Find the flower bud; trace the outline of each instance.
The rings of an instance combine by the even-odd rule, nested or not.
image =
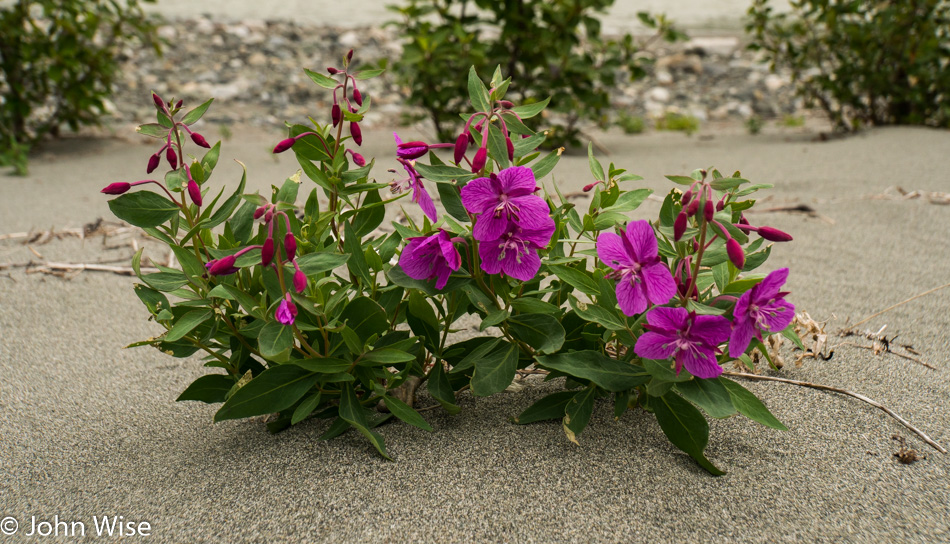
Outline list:
[[[355,143],[359,146],[362,144],[362,135],[361,130],[357,122],[350,122],[350,132],[353,139]]]
[[[716,210],[717,212],[722,211],[724,210],[725,204],[725,197],[724,197],[719,201],[717,202],[716,206]]]
[[[354,102],[360,106],[364,105],[363,104],[363,100],[361,92],[357,88],[353,88],[353,98]]]
[[[582,189],[583,192],[590,192],[599,182],[600,184],[599,180],[584,186]]]
[[[253,215],[253,217],[255,220],[260,218],[264,215],[267,210],[264,206],[259,206],[255,211]]]
[[[177,169],[178,163],[178,157],[176,153],[173,148],[169,146],[166,152],[166,159],[169,163],[172,169],[173,170]]]
[[[365,159],[362,155],[351,150],[347,150],[351,155],[353,161],[357,166],[362,167],[366,165]]]
[[[164,101],[164,100],[159,97],[156,93],[152,92],[152,97],[156,107],[165,112],[167,112],[167,106]]]
[[[685,212],[681,211],[677,216],[674,222],[674,240],[679,241],[682,237],[687,227],[688,221],[688,217]]]
[[[397,156],[403,159],[410,160],[418,158],[424,155],[428,152],[429,147],[427,143],[420,141],[414,141],[397,144]]]
[[[273,152],[275,154],[281,153],[293,147],[296,141],[296,138],[288,138],[281,141],[274,147]]]
[[[237,258],[233,255],[208,263],[210,264],[209,273],[216,276],[223,275],[228,275],[236,271],[235,262]]]
[[[336,127],[341,122],[342,116],[342,112],[340,106],[334,102],[331,109],[331,118],[333,126]]]
[[[751,225],[742,213],[740,216],[739,224],[744,225]]]
[[[777,242],[784,242],[793,240],[792,236],[778,229],[766,226],[759,226],[757,232],[761,237],[767,240]]]
[[[199,185],[192,179],[190,179],[187,185],[187,189],[190,197],[195,204],[200,207],[202,204],[202,197]]]
[[[195,144],[201,147],[205,148],[209,148],[211,147],[204,137],[200,134],[196,132],[191,132],[191,138]]]
[[[726,248],[727,254],[730,260],[737,269],[742,270],[745,262],[745,255],[739,243],[735,239],[731,238],[726,242]]]
[[[159,153],[154,153],[150,158],[147,167],[147,173],[150,174],[159,166],[161,157]]]
[[[268,237],[265,241],[262,247],[261,252],[261,260],[262,266],[268,266],[273,259],[275,251],[273,238]]]
[[[334,67],[327,67],[326,69],[329,74],[331,75],[335,75],[341,72],[340,71],[340,70]]]
[[[686,207],[686,212],[689,217],[695,216],[698,210],[699,206],[699,200],[698,199],[694,200],[691,200],[690,204]]]
[[[693,194],[691,190],[687,190],[682,196],[681,199],[681,203],[684,207],[688,206],[692,198]]]
[[[264,215],[264,222],[268,224],[271,220],[273,216],[273,212],[272,210],[268,210]]]
[[[284,247],[287,261],[293,261],[296,253],[297,247],[296,239],[292,233],[288,232],[285,236],[284,241]]]
[[[354,50],[352,49],[351,48],[348,52],[346,57],[347,61],[348,62],[352,61],[353,56],[354,54]]]
[[[506,144],[509,161],[513,161],[514,159],[514,148],[512,140],[508,137],[506,135]]]
[[[181,108],[183,104],[183,100],[180,99],[175,105],[175,108],[176,110]]]
[[[279,322],[285,325],[292,325],[298,312],[296,306],[289,299],[289,294],[288,297],[281,301],[275,312],[275,319]]]
[[[487,149],[481,146],[477,151],[474,157],[472,164],[472,172],[476,173],[481,171],[485,167],[487,160]]]
[[[455,144],[454,153],[454,161],[457,166],[460,163],[464,157],[466,149],[467,149],[469,140],[467,132],[462,132],[458,137]]]
[[[712,221],[715,213],[714,208],[714,203],[710,200],[706,200],[704,207],[704,217],[706,221]]]
[[[307,278],[305,274],[298,268],[295,272],[293,279],[293,284],[294,288],[298,293],[302,293],[306,289],[307,283]]]
[[[498,104],[504,108],[508,108],[509,109],[514,107],[514,105],[511,101],[505,100],[500,100]]]
[[[131,184],[127,182],[114,182],[102,189],[101,193],[112,195],[120,195],[125,193],[131,188]]]

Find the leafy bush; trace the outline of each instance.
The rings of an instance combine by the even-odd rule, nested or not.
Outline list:
[[[694,116],[687,114],[672,112],[666,112],[664,115],[656,120],[656,130],[680,131],[690,135],[699,130],[699,120]]]
[[[750,47],[763,51],[772,66],[790,67],[800,95],[811,105],[817,105],[826,112],[837,130],[853,131],[864,125],[911,124],[950,127],[950,4],[944,0],[793,0],[791,13],[775,13],[767,0],[755,0],[749,11],[748,31],[753,35]]]
[[[0,9],[0,149],[0,164],[13,164],[21,173],[25,173],[27,151],[47,135],[57,136],[63,124],[76,131],[80,126],[99,124],[99,114],[105,113],[105,99],[110,95],[118,67],[117,54],[123,46],[146,44],[160,50],[155,37],[155,26],[145,18],[139,0],[19,0]],[[140,0],[150,4],[156,0]]]
[[[557,123],[549,130],[547,146],[577,145],[581,122],[591,122],[603,128],[607,126],[611,94],[615,92],[622,72],[632,79],[643,77],[645,58],[637,55],[638,46],[629,34],[618,40],[605,40],[600,37],[601,25],[595,17],[613,4],[613,0],[577,0],[569,2],[535,2],[523,0],[410,0],[404,6],[391,8],[403,16],[403,22],[394,23],[406,37],[402,57],[395,65],[401,80],[410,90],[407,103],[424,108],[435,127],[439,140],[453,141],[465,107],[466,83],[463,78],[452,78],[449,74],[465,74],[470,66],[486,73],[500,65],[505,73],[522,84],[515,92],[516,101],[528,104],[550,96],[551,112],[558,114],[544,120]],[[658,33],[650,42],[661,37],[671,41],[684,37],[665,18],[639,13],[640,20]],[[531,122],[530,127],[536,129],[539,124]]]

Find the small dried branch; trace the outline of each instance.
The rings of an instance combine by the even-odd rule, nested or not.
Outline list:
[[[950,287],[950,283],[940,286],[929,290],[904,300],[872,315],[858,322],[851,326],[851,330],[867,322],[876,317],[881,315],[902,305],[937,291]]]
[[[752,380],[771,381],[801,386],[821,390],[834,392],[855,398],[880,409],[895,419],[907,428],[916,434],[925,442],[940,452],[946,454],[947,450],[935,442],[926,434],[912,425],[910,423],[887,407],[863,395],[847,390],[835,387],[789,379],[738,372],[725,371],[722,375],[745,378]]]
[[[62,272],[75,271],[79,272],[88,271],[108,272],[123,275],[135,275],[134,271],[131,267],[117,266],[93,263],[70,263],[48,262],[38,262],[31,261],[23,263],[0,263],[0,270],[12,268],[25,268],[27,273],[52,273],[61,274]],[[144,267],[140,269],[142,273],[150,273],[159,272],[159,269],[150,267]]]

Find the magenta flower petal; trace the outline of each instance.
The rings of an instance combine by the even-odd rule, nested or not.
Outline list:
[[[280,302],[275,312],[275,319],[282,324],[287,325],[293,325],[297,313],[297,309],[293,302],[285,299]]]
[[[664,335],[653,332],[646,332],[638,338],[634,349],[636,354],[641,357],[646,359],[663,360],[670,358],[675,351],[675,346],[669,342],[668,338]]]
[[[782,268],[769,273],[756,287],[760,296],[773,297],[779,293],[782,287],[788,278],[789,272],[789,268]]]
[[[617,270],[630,261],[619,235],[609,232],[605,232],[598,236],[596,247],[600,260],[615,270]]]
[[[729,353],[730,357],[737,358],[741,356],[746,350],[755,332],[756,332],[751,322],[746,320],[736,325],[732,330],[729,341]]]
[[[537,187],[534,174],[530,168],[522,166],[508,168],[500,171],[497,175],[501,181],[504,192],[510,194],[515,192],[518,196],[531,193],[535,191]]]
[[[458,270],[461,264],[461,259],[449,236],[445,231],[440,229],[437,233],[429,236],[410,238],[399,259],[399,265],[410,278],[422,280],[437,279],[436,287],[440,289],[444,288],[452,271]]]
[[[729,335],[729,322],[721,316],[698,316],[682,308],[670,308],[656,307],[647,314],[647,332],[641,336],[634,348],[635,353],[641,357],[651,359],[662,359],[674,357],[677,374],[683,366],[693,375],[700,378],[712,378],[721,374],[722,370],[716,359],[717,347]]]
[[[550,209],[547,203],[542,198],[532,194],[525,196],[510,199],[511,205],[517,209],[516,216],[513,220],[522,228],[527,229],[535,229],[544,228],[544,226],[553,221],[550,216]]]
[[[649,258],[657,256],[658,252],[656,237],[652,228],[648,222],[644,220],[629,222],[626,231],[626,237],[635,252],[633,256],[637,261],[642,262]]]
[[[554,229],[552,221],[551,228],[539,231],[530,231],[519,228],[515,223],[509,223],[506,231],[498,239],[490,241],[483,241],[479,246],[479,253],[482,263],[482,269],[489,274],[503,273],[522,281],[529,281],[536,276],[541,264],[537,251],[548,244]]]
[[[438,215],[433,201],[431,197],[423,186],[420,180],[418,180],[413,185],[413,191],[412,200],[418,204],[419,204],[424,213],[431,221],[436,222],[438,219]]]
[[[647,298],[654,304],[665,304],[676,295],[677,290],[676,285],[669,270],[664,264],[657,262],[656,264],[644,266],[641,270],[641,276],[646,293]]]
[[[673,331],[685,328],[687,324],[689,316],[689,312],[684,308],[657,307],[652,309],[648,315],[648,323],[652,326],[661,329]]]
[[[473,229],[473,235],[476,240],[483,241],[489,241],[501,238],[507,229],[509,224],[509,220],[507,216],[486,213],[478,216],[475,226]]]
[[[712,315],[699,315],[694,317],[691,329],[691,333],[702,337],[706,343],[713,345],[717,345],[727,340],[730,335],[731,326],[728,320],[720,316]]]
[[[637,276],[631,275],[621,278],[616,287],[616,295],[620,309],[625,315],[632,316],[643,312],[647,307],[647,297],[642,285]]]
[[[477,214],[485,213],[492,209],[498,204],[499,196],[492,184],[490,178],[478,178],[471,181],[460,190],[462,202],[468,213]]]
[[[734,319],[729,352],[732,357],[740,355],[745,351],[753,336],[762,341],[762,333],[775,333],[784,330],[794,319],[795,307],[784,298],[785,294],[778,291],[788,277],[788,268],[771,272],[762,281],[741,295],[733,310]]]
[[[718,377],[723,371],[722,367],[717,362],[713,351],[704,347],[696,347],[695,349],[687,350],[683,350],[677,353],[676,358],[677,367],[684,366],[689,373],[698,378],[707,379]]]

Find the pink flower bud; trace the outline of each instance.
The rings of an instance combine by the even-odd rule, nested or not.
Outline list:
[[[156,93],[152,92],[153,101],[157,108],[167,113],[167,106],[164,101],[164,100],[159,97]]]
[[[266,211],[266,207],[262,206],[256,209],[253,215],[254,220],[258,219],[264,215]]]
[[[296,253],[297,248],[297,244],[295,238],[293,234],[288,232],[285,236],[284,241],[284,247],[287,261],[293,261]]]
[[[687,227],[688,221],[688,217],[685,212],[681,211],[677,216],[674,222],[674,240],[679,241],[682,237]]]
[[[334,67],[327,67],[326,69],[329,74],[331,75],[335,75],[341,72],[340,71],[340,70]]]
[[[726,248],[727,254],[730,260],[737,269],[742,270],[745,260],[744,252],[738,242],[735,239],[731,238],[726,242]]]
[[[706,200],[704,207],[704,217],[706,221],[712,221],[715,213],[714,208],[714,203],[710,200]]]
[[[340,107],[338,104],[334,103],[331,109],[331,118],[333,126],[335,127],[341,122],[342,116],[342,112]]]
[[[354,102],[360,106],[364,105],[363,104],[363,100],[361,92],[357,88],[353,88],[353,98]]]
[[[465,131],[458,136],[455,144],[454,151],[454,161],[457,166],[464,157],[469,141],[468,135]]]
[[[420,141],[413,141],[411,142],[405,142],[397,145],[397,156],[403,159],[410,160],[418,158],[428,153],[429,147],[427,143]]]
[[[282,140],[274,147],[273,152],[275,154],[281,153],[288,150],[292,148],[296,141],[296,138],[289,138]]]
[[[176,153],[173,148],[169,146],[166,152],[166,159],[169,163],[172,169],[173,170],[177,169],[178,163],[178,157]]]
[[[513,161],[514,159],[514,148],[513,143],[510,137],[506,136],[506,144],[509,161]]]
[[[500,99],[499,104],[501,107],[510,109],[510,108],[514,107],[514,105],[511,101],[505,100],[501,100]]]
[[[200,207],[202,204],[202,198],[200,188],[196,182],[192,179],[190,179],[187,186],[187,189],[190,197],[195,204]]]
[[[159,152],[151,156],[148,163],[147,168],[147,173],[151,174],[155,169],[159,166],[161,158]]]
[[[232,274],[236,269],[235,265],[236,257],[232,255],[213,261],[210,263],[209,273],[216,276]]]
[[[793,241],[792,236],[778,229],[766,226],[759,226],[757,233],[763,238],[770,241],[779,242]]]
[[[476,173],[481,171],[485,167],[487,160],[487,149],[481,146],[477,151],[474,157],[472,164],[472,172]]]
[[[599,183],[601,182],[597,181],[586,185],[582,188],[583,192],[589,192]]]
[[[365,159],[362,155],[351,150],[347,150],[351,155],[353,161],[357,166],[362,167],[366,165]]]
[[[293,277],[293,284],[294,288],[298,293],[302,293],[306,289],[307,283],[307,278],[305,274],[298,268],[295,273]]]
[[[357,122],[350,122],[350,132],[353,139],[355,143],[359,146],[362,144],[362,135],[361,130]]]
[[[273,210],[269,210],[265,213],[264,218],[264,222],[268,224],[271,220],[273,216]]]
[[[273,259],[275,251],[273,238],[268,237],[265,241],[262,247],[261,252],[261,258],[262,266],[268,266]]]
[[[114,182],[102,189],[101,193],[112,195],[120,195],[125,193],[131,188],[131,184],[127,182]]]
[[[699,200],[698,199],[694,200],[691,200],[690,204],[686,207],[686,212],[689,217],[695,216],[698,211],[699,205]]]
[[[181,108],[183,104],[183,100],[180,99],[175,105],[175,109],[179,109]]]
[[[210,145],[202,135],[196,132],[192,132],[191,137],[194,143],[199,146],[205,148],[210,148]]]
[[[751,225],[742,213],[740,216],[739,224],[744,225]]]
[[[693,194],[691,190],[687,190],[682,196],[681,198],[681,202],[682,206],[687,207],[690,202],[692,198]]]
[[[348,62],[352,61],[353,56],[354,54],[354,50],[352,49],[351,48],[348,52],[346,57],[347,61]]]
[[[717,202],[716,206],[716,210],[717,212],[722,211],[724,210],[725,204],[725,197],[722,197],[724,198]]]
[[[289,296],[281,301],[275,312],[275,319],[279,322],[285,325],[292,325],[298,312],[296,307],[293,302],[289,301]]]

